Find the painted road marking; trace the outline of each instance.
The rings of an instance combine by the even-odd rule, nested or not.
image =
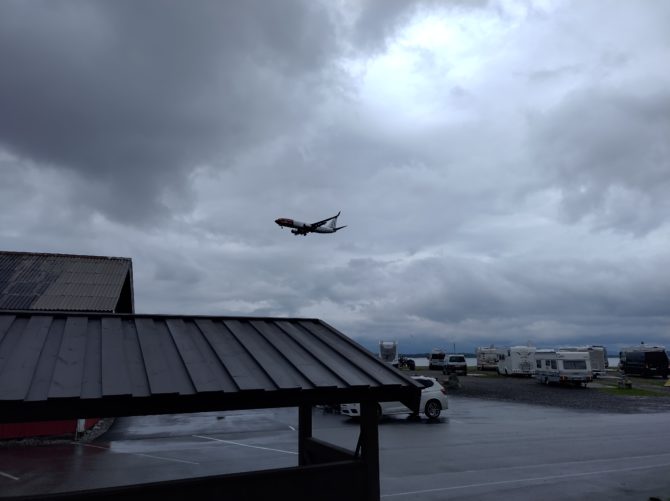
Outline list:
[[[4,472],[0,471],[0,476],[8,478],[17,481],[21,479],[19,478]]]
[[[163,460],[189,464],[199,465],[201,463],[191,461],[178,459],[174,458],[169,458],[140,453],[130,453],[137,456],[139,456],[151,458]]]
[[[221,442],[229,444],[258,449],[279,452],[297,455],[298,453],[296,452],[277,449],[265,447],[250,445],[232,441],[220,439],[212,437],[196,435],[193,435],[193,437],[198,438]]]
[[[110,450],[109,447],[105,447],[91,444],[87,444],[75,442],[71,442],[71,444],[76,445],[89,447],[94,448],[102,449],[106,450]]]
[[[665,468],[670,466],[670,463],[661,463],[663,464],[634,467],[587,472],[539,477],[533,477],[509,480],[490,482],[486,482],[474,484],[466,484],[448,487],[421,490],[398,493],[386,494],[381,495],[382,498],[391,497],[413,495],[434,492],[439,492],[462,489],[492,486],[518,483],[554,480],[614,473],[623,473],[633,471],[638,471],[659,468]]]
[[[603,458],[601,459],[597,459],[576,461],[538,464],[511,466],[496,468],[489,468],[481,470],[464,470],[458,473],[479,473],[521,469],[533,468],[552,467],[568,465],[572,465],[618,461],[622,458]],[[664,456],[670,456],[670,453],[659,453],[659,454],[632,456],[626,456],[625,460],[643,459],[656,458]]]
[[[82,446],[97,448],[110,451],[110,452],[122,454],[127,454],[144,457],[182,463],[198,465],[201,463],[191,461],[173,458],[170,458],[141,453],[131,453],[115,451],[107,447],[97,445],[89,444],[81,444],[76,442],[72,442],[73,444],[78,445],[84,445]]]

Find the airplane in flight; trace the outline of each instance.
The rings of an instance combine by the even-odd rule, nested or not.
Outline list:
[[[309,233],[313,232],[318,233],[333,233],[347,226],[343,226],[337,227],[337,219],[340,214],[341,210],[337,215],[314,223],[306,223],[286,218],[279,218],[275,220],[275,223],[279,225],[283,230],[283,227],[294,228],[290,231],[295,235],[301,235],[305,236]]]

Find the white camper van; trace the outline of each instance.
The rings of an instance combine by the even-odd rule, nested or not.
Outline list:
[[[492,345],[488,347],[477,347],[475,352],[476,354],[477,370],[496,370],[498,366],[499,354],[499,350]]]
[[[528,346],[511,346],[513,347],[498,349],[499,357],[497,369],[498,373],[502,375],[529,376],[533,376],[535,369],[535,354],[536,348]]]
[[[390,364],[397,368],[399,364],[398,349],[398,345],[397,341],[379,341],[379,357],[381,360]]]
[[[588,352],[590,357],[591,368],[594,378],[606,375],[606,371],[609,366],[606,348],[604,346],[592,345],[587,346],[573,347],[565,347],[559,348],[559,351],[573,351]]]
[[[568,351],[548,349],[536,350],[535,356],[536,364],[535,376],[538,381],[545,384],[554,383],[558,383],[573,384],[578,386],[585,385],[593,380],[591,368],[589,351]]]

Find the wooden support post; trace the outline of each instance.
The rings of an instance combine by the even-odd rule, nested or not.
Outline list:
[[[379,462],[378,416],[376,402],[362,402],[360,406],[361,410],[361,419],[360,423],[361,429],[361,459],[365,463],[366,471],[366,494],[365,499],[372,501],[379,501],[380,497]]]
[[[298,432],[299,444],[299,466],[304,466],[310,464],[310,462],[306,444],[307,439],[312,437],[312,405],[301,405],[299,408],[299,428]]]

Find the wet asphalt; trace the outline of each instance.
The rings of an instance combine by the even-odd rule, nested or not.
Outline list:
[[[413,421],[401,416],[383,418],[380,423],[380,478],[382,499],[411,499],[432,500],[455,499],[499,500],[504,499],[617,500],[670,498],[670,414],[666,412],[636,413],[592,412],[450,395],[450,407],[437,421]],[[297,411],[291,408],[248,411],[141,417],[117,419],[110,429],[91,443],[58,442],[39,446],[0,446],[0,495],[5,496],[64,491],[297,465]],[[314,436],[354,450],[359,428],[355,420],[314,409]]]

